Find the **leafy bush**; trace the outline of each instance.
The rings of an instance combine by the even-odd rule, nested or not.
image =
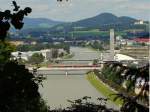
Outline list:
[[[38,77],[35,76],[26,69],[24,65],[18,65],[18,63],[16,62],[10,61],[12,62],[9,62],[4,65],[0,66],[0,105],[0,112],[46,112],[47,108],[47,107],[41,98],[40,93],[39,95],[38,89],[39,87],[37,82],[36,84],[36,80],[38,80]]]

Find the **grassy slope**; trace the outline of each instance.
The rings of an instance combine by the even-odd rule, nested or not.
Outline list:
[[[76,31],[70,32],[70,34],[74,33],[74,35],[79,36],[84,36],[88,35],[95,36],[109,36],[109,31],[104,31],[94,30],[91,30],[87,31]],[[127,34],[124,32],[115,32],[116,35],[122,35],[123,36]]]
[[[100,31],[74,31],[74,33],[73,31],[74,35],[79,36],[84,36],[88,35],[95,36],[106,36],[110,34],[108,32]],[[71,31],[70,33],[72,33]]]
[[[74,53],[70,53],[72,54],[68,54],[63,57],[63,59],[72,59],[70,58],[74,57]]]
[[[89,73],[87,76],[87,80],[101,93],[108,98],[117,105],[118,105],[118,106],[122,104],[122,101],[120,100],[115,100],[117,101],[112,100],[116,97],[115,96],[110,94],[117,94],[115,92],[105,85],[98,79],[94,73]]]

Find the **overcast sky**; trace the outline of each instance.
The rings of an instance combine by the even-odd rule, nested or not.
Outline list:
[[[21,7],[30,6],[33,10],[32,14],[30,14],[30,17],[40,18],[39,17],[62,21],[74,21],[86,18],[95,16],[101,13],[106,12],[112,13],[118,16],[128,16],[133,17],[139,19],[150,20],[150,0],[69,0],[69,2],[58,3],[57,0],[16,0]],[[0,0],[0,10],[4,11],[2,10],[13,8],[11,5],[11,1],[13,0]]]

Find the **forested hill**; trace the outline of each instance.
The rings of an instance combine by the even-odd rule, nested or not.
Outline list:
[[[25,18],[24,20],[25,26],[24,24],[24,29],[31,28],[49,28],[55,26],[55,25],[63,23],[64,22],[56,21],[44,18]]]
[[[89,38],[93,37],[97,37],[101,36],[101,38],[107,38],[102,36],[107,36],[108,38],[109,34],[108,32],[111,28],[115,29],[116,32],[119,32],[119,35],[128,37],[129,36],[135,36],[142,37],[140,33],[140,35],[127,35],[128,31],[136,30],[137,31],[144,31],[141,33],[147,34],[148,26],[148,22],[144,21],[144,24],[133,24],[139,20],[130,17],[124,16],[119,17],[113,14],[109,13],[103,13],[93,17],[82,20],[74,22],[63,22],[55,21],[47,19],[41,18],[25,18],[24,23],[25,21],[25,27],[24,29],[20,31],[21,36],[28,36],[30,33],[30,36],[35,37],[63,37],[64,35],[64,31],[66,37],[70,37],[73,31],[76,37],[82,37],[86,38],[89,37]]]
[[[98,28],[102,30],[107,30],[111,28],[123,30],[132,29],[142,29],[146,27],[143,25],[134,25],[134,23],[138,20],[130,17],[124,16],[119,17],[111,13],[103,13],[96,16],[89,18],[81,20],[74,22],[64,22],[54,21],[49,19],[41,18],[25,18],[24,23],[25,21],[25,29],[30,28],[49,28],[50,31],[54,31],[61,30],[65,29],[65,31],[72,30],[76,27],[79,28]]]
[[[61,28],[68,29],[68,28],[71,29],[75,27],[80,28],[99,28],[103,30],[107,30],[111,28],[125,30],[123,29],[133,28],[131,27],[136,28],[140,26],[133,25],[135,21],[136,22],[138,20],[130,17],[125,16],[117,17],[117,16],[110,13],[103,13],[101,14],[100,14],[96,16],[89,18],[74,22],[70,23],[60,24],[53,27],[52,30],[56,30],[61,27]],[[141,26],[140,27],[141,29]]]
[[[128,24],[132,24],[137,20],[130,17],[125,16],[119,17],[116,16],[110,13],[103,13],[98,15],[97,16],[86,19],[80,21],[74,22],[75,27],[76,26],[89,27],[97,27],[105,25],[110,25],[114,24],[119,25],[117,24],[123,25]]]

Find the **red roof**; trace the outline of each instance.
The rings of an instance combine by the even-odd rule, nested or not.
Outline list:
[[[133,40],[137,42],[150,42],[150,38],[134,38]]]

